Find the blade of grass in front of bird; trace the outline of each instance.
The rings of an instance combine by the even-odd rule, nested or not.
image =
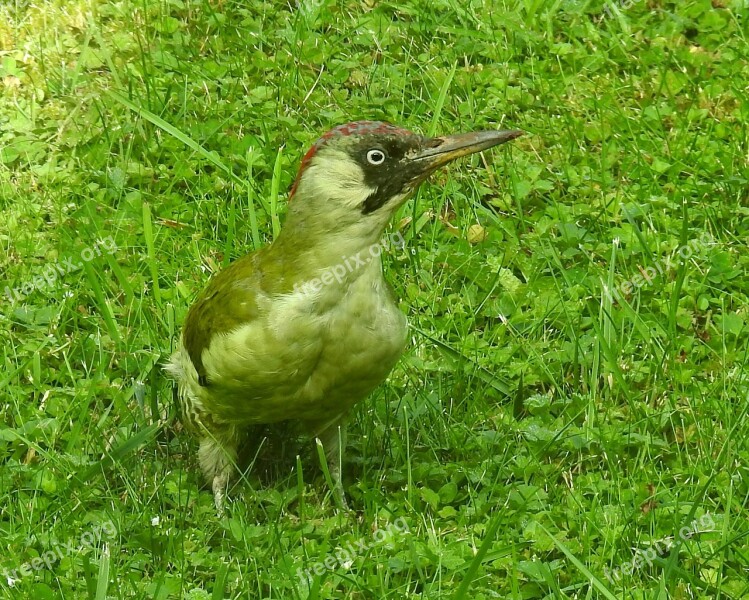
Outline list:
[[[282,162],[283,146],[280,146],[277,152],[272,175],[271,186],[270,209],[271,222],[272,224],[273,239],[277,238],[280,231],[280,222],[278,214],[278,196],[280,187],[281,169]]]
[[[222,263],[222,267],[225,268],[230,264],[232,252],[234,246],[236,234],[236,204],[233,194],[229,201],[227,223],[227,230],[224,242],[223,258]]]
[[[326,483],[331,491],[335,503],[340,510],[344,509],[341,498],[340,498],[329,471],[325,450],[320,439],[316,438],[315,440],[318,457],[324,476]]]
[[[297,490],[299,506],[298,511],[301,526],[305,524],[305,509],[304,486],[304,480],[301,457],[298,453],[296,456],[297,484]]]
[[[152,217],[150,206],[147,202],[143,202],[142,209],[143,227],[143,231],[146,244],[149,270],[151,274],[153,295],[157,305],[161,310],[162,307],[161,294],[158,280],[159,276],[158,264],[156,258],[154,238],[153,232]]]
[[[259,249],[262,244],[259,232],[257,216],[255,208],[255,189],[252,183],[253,181],[253,175],[252,164],[248,157],[247,177],[248,183],[246,187],[251,235],[253,243],[253,249],[255,250]],[[248,149],[248,156],[250,152]]]

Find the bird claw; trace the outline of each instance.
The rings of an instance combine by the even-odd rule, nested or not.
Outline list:
[[[216,475],[213,480],[212,484],[212,488],[214,496],[214,502],[218,518],[223,517],[225,513],[224,506],[226,494],[226,490],[228,485],[228,477],[223,475]]]
[[[224,502],[224,494],[219,492],[214,494],[214,501],[216,512],[218,517],[221,518],[225,515]]]
[[[345,513],[352,512],[349,506],[346,498],[345,493],[342,488],[334,489],[334,495],[338,506],[338,510]]]

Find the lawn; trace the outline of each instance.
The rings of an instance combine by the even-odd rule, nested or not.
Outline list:
[[[356,599],[749,598],[749,313],[749,53],[747,0],[457,0],[264,2],[257,0],[4,0],[0,10],[0,598]],[[355,410],[344,470],[351,513],[338,512],[312,444],[300,444],[266,469],[251,470],[233,490],[226,515],[218,518],[195,461],[196,443],[179,424],[171,383],[160,369],[178,338],[188,307],[213,273],[277,235],[300,157],[319,135],[337,124],[362,118],[386,120],[427,135],[516,127],[527,134],[505,146],[460,161],[434,176],[401,210],[390,229],[384,267],[411,325],[408,350],[385,384]]]

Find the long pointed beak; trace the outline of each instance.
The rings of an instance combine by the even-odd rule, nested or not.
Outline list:
[[[460,157],[478,152],[510,141],[522,135],[523,131],[515,130],[501,130],[499,131],[482,131],[466,133],[434,138],[426,140],[424,149],[412,158],[414,164],[423,165],[424,172],[428,173]]]

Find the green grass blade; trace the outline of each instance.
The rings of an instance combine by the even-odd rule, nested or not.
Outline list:
[[[109,544],[105,543],[100,557],[100,561],[96,591],[96,600],[107,600],[107,592],[109,585],[110,555]]]
[[[561,541],[556,539],[543,525],[539,524],[539,526],[549,537],[557,547],[561,551],[565,554],[570,561],[590,582],[604,597],[610,600],[618,600],[616,596],[604,585],[602,581],[587,568]]]
[[[280,147],[277,151],[273,169],[271,184],[270,213],[272,226],[273,238],[277,238],[280,231],[280,221],[278,213],[278,201],[280,185],[283,147]]]
[[[460,586],[453,597],[453,600],[465,600],[474,596],[468,594],[478,570],[494,541],[499,527],[502,522],[503,512],[499,510],[487,528],[484,540],[475,555],[472,559],[462,581]]]
[[[233,181],[241,187],[245,187],[246,183],[240,178],[220,159],[216,153],[209,151],[196,141],[180,130],[157,115],[146,109],[137,105],[118,93],[113,91],[108,91],[107,94],[113,99],[132,111],[161,129],[193,150],[200,156],[219,169],[223,172]]]
[[[104,321],[107,331],[112,340],[119,345],[122,344],[122,338],[117,324],[114,317],[112,308],[102,289],[99,275],[91,261],[82,261],[81,265],[88,281],[89,287],[93,294],[95,303],[100,315]]]
[[[150,205],[144,201],[142,208],[143,229],[147,252],[149,270],[151,275],[152,287],[154,299],[160,310],[162,307],[162,299],[159,282],[159,269],[156,254],[151,212]]]
[[[437,131],[440,118],[446,101],[447,95],[455,75],[457,68],[457,63],[454,62],[442,85],[436,102],[434,105],[432,119],[429,127],[428,134],[431,137],[435,136]]]

